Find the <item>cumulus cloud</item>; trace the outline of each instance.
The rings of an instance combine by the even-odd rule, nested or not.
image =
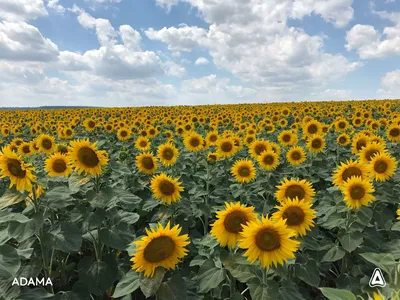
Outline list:
[[[204,58],[205,57],[201,57],[199,58],[195,61],[195,65],[205,65],[209,64],[209,63],[208,59]]]
[[[387,98],[398,99],[400,94],[400,69],[399,69],[386,73],[381,79],[381,86],[382,86],[377,92],[378,97]]]
[[[348,100],[350,99],[352,95],[352,91],[348,90],[327,89],[324,90],[320,92],[315,92],[311,93],[311,96],[316,98],[316,100]]]
[[[52,61],[57,59],[59,53],[58,48],[51,40],[44,38],[37,28],[24,22],[14,22],[2,21],[0,24],[0,59],[15,61]]]
[[[47,8],[48,7],[52,9],[58,13],[64,13],[66,10],[63,6],[59,4],[59,0],[49,0],[47,4]]]
[[[43,0],[0,0],[0,18],[9,21],[26,21],[38,18],[38,17],[47,16],[48,13],[44,5]]]
[[[123,0],[85,0],[85,2],[89,7],[90,9],[95,10],[99,8],[107,9],[114,6],[114,5],[118,4]]]

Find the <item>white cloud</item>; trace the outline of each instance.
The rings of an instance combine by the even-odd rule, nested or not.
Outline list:
[[[399,69],[386,73],[381,79],[381,84],[382,88],[377,91],[377,93],[378,97],[387,98],[398,99],[400,94],[400,69]]]
[[[39,17],[45,16],[49,15],[47,11],[42,0],[0,0],[0,19],[11,21],[25,21],[35,19]]]
[[[201,57],[199,58],[195,61],[195,65],[205,65],[209,64],[209,63],[208,59],[204,58],[205,57]]]
[[[4,21],[0,23],[0,59],[15,61],[49,61],[56,60],[59,53],[58,48],[51,40],[44,38],[37,28],[24,22],[10,22]]]
[[[48,0],[47,7],[51,8],[52,9],[58,13],[64,13],[66,10],[63,6],[59,4],[59,0]]]
[[[150,28],[144,32],[150,40],[159,40],[167,44],[170,50],[181,51],[191,51],[194,47],[199,46],[199,41],[206,36],[206,30],[198,27],[193,27],[186,26],[178,28],[173,27],[167,28],[165,27],[157,31],[152,28]]]
[[[186,72],[185,68],[179,65],[172,61],[168,61],[164,63],[164,68],[167,75],[175,77],[182,77],[184,76]]]
[[[348,90],[327,89],[326,89],[324,91],[311,93],[312,96],[318,99],[315,100],[348,100],[350,99],[352,95],[352,91]]]
[[[132,28],[131,26],[127,25],[121,25],[119,29],[119,32],[123,42],[126,48],[133,51],[140,50],[140,44],[142,39],[140,33]]]
[[[85,2],[89,7],[90,9],[95,10],[100,7],[104,9],[107,9],[114,6],[114,5],[118,4],[123,0],[85,0]]]

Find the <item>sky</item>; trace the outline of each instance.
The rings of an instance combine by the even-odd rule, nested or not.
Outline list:
[[[0,0],[0,107],[65,106],[95,106],[116,107],[162,105],[182,105],[334,100],[379,99],[400,98],[400,0],[149,0]]]

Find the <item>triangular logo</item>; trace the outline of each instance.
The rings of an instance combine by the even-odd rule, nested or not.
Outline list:
[[[377,268],[376,267],[373,273],[369,282],[369,286],[372,287],[382,287],[382,288],[386,286],[386,282],[385,280],[382,272],[381,269]]]

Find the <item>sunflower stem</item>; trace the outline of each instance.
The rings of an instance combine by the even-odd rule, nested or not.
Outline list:
[[[206,188],[205,205],[205,209],[209,208],[208,207],[209,190],[210,172],[209,168],[209,164],[206,162],[207,177],[206,178]],[[204,228],[204,234],[205,236],[208,232],[208,226],[209,228],[208,219],[208,214],[207,210],[204,214],[204,224],[203,222]]]

